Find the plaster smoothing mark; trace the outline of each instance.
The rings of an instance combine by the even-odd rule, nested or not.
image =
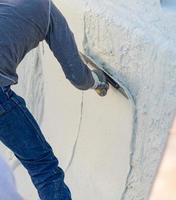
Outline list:
[[[129,172],[126,178],[126,186],[128,181],[132,168],[132,160],[133,154],[135,147],[136,133],[136,129],[137,121],[136,112],[137,112],[135,108],[136,108],[134,99],[130,92],[125,85],[125,84],[119,75],[116,70],[108,64],[103,61],[93,52],[92,53],[92,49],[89,48],[89,43],[88,36],[89,30],[86,25],[87,25],[87,13],[85,13],[84,18],[84,37],[83,44],[84,50],[86,55],[88,55],[99,64],[99,67],[106,71],[123,89],[127,95],[129,99],[127,100],[129,100],[132,107],[133,119],[133,126],[131,141],[131,148],[130,146],[131,151],[129,156],[130,158],[129,168]],[[122,195],[123,198],[124,193],[126,193],[127,188],[128,187],[124,186],[124,191]],[[110,48],[111,53],[113,53],[113,52]],[[99,31],[98,32],[99,34]]]
[[[78,128],[76,139],[73,145],[73,147],[70,158],[67,165],[65,169],[65,173],[67,173],[67,172],[71,166],[74,159],[75,154],[77,146],[78,141],[80,136],[80,132],[82,123],[83,116],[84,100],[84,92],[82,92],[82,96],[81,103],[80,108],[81,106],[80,113],[80,118]]]
[[[102,24],[105,16],[97,14],[94,17],[94,7],[91,14],[90,7],[87,16],[86,22],[88,26],[86,41],[89,41],[89,44],[85,43],[96,55],[101,56],[104,60],[108,60],[108,63],[116,63],[112,66],[119,66],[118,71],[121,77],[131,90],[133,95],[136,100],[136,118],[137,120],[134,125],[135,134],[139,137],[134,137],[132,146],[135,147],[132,151],[131,158],[131,169],[127,180],[125,192],[122,197],[124,199],[146,199],[159,163],[167,138],[168,131],[171,125],[171,122],[174,116],[175,106],[175,96],[173,93],[175,87],[173,73],[175,77],[174,64],[175,66],[174,58],[175,51],[171,53],[169,49],[170,47],[167,42],[162,36],[152,44],[152,37],[146,37],[143,33],[144,30],[139,26],[134,37],[130,35],[130,27],[122,27],[128,23],[118,24],[118,29],[114,30],[116,25],[115,23],[110,27],[108,22],[102,25],[101,27],[106,27],[106,30],[101,30],[102,36],[107,35],[107,31],[111,28],[111,32],[123,37],[120,39],[127,44],[123,44],[123,48],[129,49],[124,57],[120,60],[125,62],[129,60],[121,69],[118,58],[114,58],[113,55],[118,56],[118,49],[114,48],[116,52],[113,49],[111,54],[107,53],[109,50],[106,46],[106,42],[101,37],[96,35],[101,33],[94,27],[100,27],[95,25],[98,19]],[[147,160],[146,152],[150,147],[151,151],[149,155],[154,155]],[[126,34],[129,40],[125,40],[120,32],[122,31],[127,32]],[[163,100],[157,100],[153,97],[162,95],[164,90]],[[113,38],[113,44],[121,47],[122,44],[118,45],[119,42]],[[154,103],[153,107],[154,107],[157,114],[153,113],[150,107]],[[145,59],[147,52],[145,49],[152,50]],[[155,96],[152,97],[145,97],[147,93]],[[168,121],[165,123],[165,117],[168,116]],[[142,179],[146,182],[140,185]],[[142,58],[141,56],[139,50],[142,50]],[[162,45],[157,42],[162,41]],[[153,81],[149,79],[153,76]],[[152,68],[156,65],[157,69]],[[141,32],[137,32],[139,28]],[[133,57],[130,56],[132,52]],[[162,133],[160,134],[160,127]],[[170,101],[169,105],[166,104]],[[148,162],[147,166],[144,165]],[[168,69],[164,66],[168,66]],[[145,164],[142,164],[143,160]],[[146,191],[146,185],[148,186]]]

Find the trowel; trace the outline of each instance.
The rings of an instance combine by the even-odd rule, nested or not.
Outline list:
[[[93,68],[97,69],[102,70],[106,77],[106,79],[108,82],[110,84],[121,93],[124,97],[128,99],[128,97],[126,93],[122,87],[118,84],[116,80],[111,77],[110,76],[107,72],[100,67],[99,68],[98,64],[96,64],[94,60],[87,55],[86,55],[81,52],[79,52],[81,57],[86,64],[88,64]]]

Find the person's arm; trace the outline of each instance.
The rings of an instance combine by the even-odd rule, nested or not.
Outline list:
[[[74,36],[68,25],[67,21],[66,20],[62,14],[57,8],[51,0],[50,20],[49,27],[49,28],[45,39],[48,44],[54,55],[61,65],[67,79],[77,88],[82,90],[86,90],[93,87],[95,82],[90,69],[84,63],[81,59],[78,51]]]

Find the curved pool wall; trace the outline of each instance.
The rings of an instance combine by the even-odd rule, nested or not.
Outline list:
[[[66,16],[69,21],[76,36],[81,34],[82,38],[77,36],[81,48],[90,56],[101,63],[106,63],[116,71],[115,75],[129,90],[135,102],[135,110],[133,117],[133,132],[132,139],[130,168],[126,182],[125,189],[121,199],[147,199],[159,165],[168,136],[169,131],[175,114],[176,106],[176,63],[175,59],[176,53],[175,49],[176,41],[175,31],[176,33],[175,15],[163,9],[159,0],[148,1],[144,0],[122,1],[123,0],[112,1],[74,0],[70,6],[69,2],[61,1],[55,1]],[[77,12],[77,21],[73,23],[72,19],[76,16]],[[79,25],[79,31],[75,28]]]

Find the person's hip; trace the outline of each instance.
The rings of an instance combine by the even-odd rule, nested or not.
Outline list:
[[[9,86],[0,86],[0,116],[6,112],[10,111],[12,109],[18,105],[19,103],[23,103],[21,102],[25,100],[24,99],[16,94],[11,88],[11,85],[7,85]]]

